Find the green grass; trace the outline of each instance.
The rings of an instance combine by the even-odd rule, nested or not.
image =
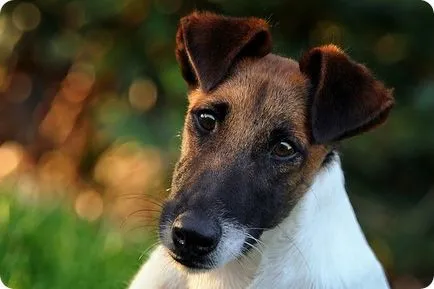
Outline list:
[[[71,208],[59,205],[26,205],[0,190],[0,277],[7,286],[13,289],[29,289],[108,288],[125,288],[143,260],[139,260],[139,256],[149,245],[149,240],[135,243],[124,237],[122,231],[112,229],[104,220],[90,223],[77,217]]]

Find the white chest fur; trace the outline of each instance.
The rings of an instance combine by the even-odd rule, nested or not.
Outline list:
[[[205,273],[189,274],[178,268],[160,246],[139,272],[129,289],[178,288],[206,288],[211,289],[236,288],[260,289],[264,288],[285,289],[315,288],[320,289],[382,289],[389,288],[381,266],[367,243],[358,223],[344,187],[344,179],[339,161],[334,161],[317,176],[311,188],[299,202],[288,217],[278,227],[263,234],[261,240],[264,244],[261,257],[253,250],[251,255],[243,260],[232,262],[220,269]]]

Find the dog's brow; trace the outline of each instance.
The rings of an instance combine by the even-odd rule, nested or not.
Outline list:
[[[227,111],[229,107],[229,103],[227,102],[221,101],[218,101],[210,103],[210,106],[215,110],[221,112],[225,112]]]
[[[303,138],[301,138],[299,133],[293,129],[293,125],[289,122],[281,122],[280,124],[275,127],[274,128],[270,133],[270,137],[272,142],[276,142],[277,140],[286,139],[290,140],[291,141],[296,145],[299,150],[304,152],[306,149],[306,145],[303,140]]]
[[[229,107],[229,103],[224,101],[212,101],[214,102],[202,103],[196,107],[195,107],[191,110],[195,111],[203,109],[210,109],[222,116],[226,115],[226,114],[228,111]]]

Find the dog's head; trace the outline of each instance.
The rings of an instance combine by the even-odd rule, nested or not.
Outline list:
[[[164,246],[175,260],[189,268],[209,269],[221,266],[243,254],[265,230],[275,227],[289,214],[292,208],[308,189],[314,176],[322,168],[335,144],[341,140],[368,130],[384,122],[393,103],[391,92],[375,79],[366,67],[353,61],[339,49],[332,45],[314,48],[303,55],[299,63],[271,54],[271,37],[265,20],[253,18],[230,18],[207,13],[194,13],[182,19],[178,29],[176,55],[189,89],[189,106],[183,133],[181,156],[174,173],[171,193],[163,209],[160,224],[160,237]]]

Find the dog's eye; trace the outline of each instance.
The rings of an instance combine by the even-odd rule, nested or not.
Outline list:
[[[215,128],[217,124],[217,120],[215,116],[212,112],[208,112],[208,111],[205,112],[201,111],[203,112],[198,112],[196,115],[196,120],[199,127],[202,131],[207,133],[212,132]]]
[[[279,141],[272,149],[272,154],[276,157],[280,159],[289,159],[296,155],[297,152],[291,144],[285,141]]]

